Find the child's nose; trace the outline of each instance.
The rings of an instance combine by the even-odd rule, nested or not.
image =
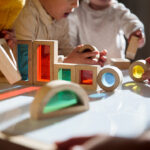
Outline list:
[[[72,4],[73,9],[74,8],[77,8],[79,5],[79,0],[75,0]]]

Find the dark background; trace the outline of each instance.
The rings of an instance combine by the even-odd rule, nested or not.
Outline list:
[[[150,57],[150,0],[119,0],[117,1],[124,3],[126,7],[130,9],[132,13],[136,14],[143,23],[145,27],[146,41],[146,42],[145,46],[141,49],[138,50],[137,54],[135,59],[137,60],[138,59],[143,59],[148,57],[149,55]]]

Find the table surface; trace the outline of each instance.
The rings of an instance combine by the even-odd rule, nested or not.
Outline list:
[[[29,111],[30,105],[34,98],[35,92],[20,95],[13,97],[0,101],[0,131],[6,134],[17,136],[19,135],[42,142],[46,144],[50,144],[54,142],[64,140],[76,136],[81,136],[92,135],[100,133],[108,134],[113,136],[130,137],[134,137],[139,135],[143,132],[150,127],[150,86],[146,84],[140,83],[135,83],[128,75],[128,71],[123,71],[124,76],[123,83],[115,92],[103,92],[101,90],[97,92],[93,92],[89,94],[90,100],[90,108],[88,111],[72,115],[66,115],[66,116],[47,119],[48,120],[37,121],[30,119],[30,115]],[[10,91],[16,90],[19,88],[24,88],[27,86],[16,85],[12,86],[5,84],[0,84],[0,98],[2,93],[6,93]]]

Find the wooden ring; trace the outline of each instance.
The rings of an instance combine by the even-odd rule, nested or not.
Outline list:
[[[122,82],[123,78],[123,75],[121,71],[117,67],[113,66],[110,66],[106,67],[100,70],[100,71],[97,77],[97,82],[100,87],[106,91],[112,91],[116,89]],[[108,80],[109,78],[109,82]]]

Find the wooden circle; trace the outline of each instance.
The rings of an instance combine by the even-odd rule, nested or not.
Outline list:
[[[106,67],[100,70],[100,71],[97,77],[97,82],[100,87],[106,91],[112,91],[116,89],[122,82],[123,78],[123,75],[121,71],[117,67],[113,66],[110,66]],[[115,79],[115,83],[111,86],[109,87],[103,84],[102,78],[105,73],[111,73],[114,77]]]
[[[67,81],[61,80],[55,80],[48,83],[44,86],[37,92],[34,100],[32,104],[31,105],[31,111],[30,109],[31,114],[31,118],[35,119],[50,118],[48,117],[60,116],[64,114],[69,114],[77,112],[82,112],[80,111],[87,110],[88,108],[88,103],[89,99],[87,94],[83,88],[79,85],[75,83]],[[77,105],[75,109],[73,109],[73,106],[69,108],[69,107],[62,110],[60,110],[53,112],[45,114],[42,113],[43,109],[52,97],[56,95],[59,92],[64,91],[66,90],[71,91],[75,93],[78,97],[81,105],[78,106],[80,107],[78,110]]]
[[[87,44],[86,44],[82,46],[81,47],[78,51],[78,52],[82,53],[87,52],[98,51],[99,53],[99,50],[94,46]],[[98,54],[97,53],[96,58],[99,59],[100,55]]]
[[[129,74],[132,79],[137,82],[143,82],[142,75],[141,78],[138,78],[134,77],[133,68],[136,66],[141,66],[144,70],[144,72],[148,69],[147,64],[145,60],[139,60],[134,62],[130,65],[129,70]]]

